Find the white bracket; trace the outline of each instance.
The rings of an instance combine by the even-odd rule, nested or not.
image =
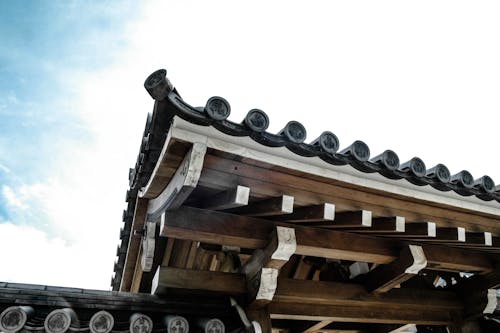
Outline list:
[[[413,274],[417,274],[423,269],[427,266],[427,260],[424,253],[423,249],[421,246],[413,245],[409,245],[410,252],[413,257],[413,264],[406,269],[405,273]]]
[[[498,304],[497,291],[496,289],[488,289],[487,296],[487,304],[483,311],[483,314],[492,314],[496,309]]]
[[[146,222],[145,227],[145,232],[142,241],[142,251],[141,264],[143,272],[150,272],[152,268],[155,249],[155,243],[156,223],[152,222]]]
[[[258,291],[256,296],[256,300],[267,300],[271,301],[273,299],[277,286],[277,281],[279,270],[272,268],[262,268],[260,279],[260,283]]]
[[[295,253],[297,245],[296,242],[295,230],[292,228],[277,226],[277,235],[278,243],[277,248],[273,254],[272,253],[271,259],[282,260],[288,261],[293,254]]]

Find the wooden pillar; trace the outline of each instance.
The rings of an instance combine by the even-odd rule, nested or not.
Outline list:
[[[251,320],[254,327],[255,333],[268,333],[272,333],[272,327],[270,314],[267,307],[256,309],[248,309],[246,312],[249,320]],[[260,328],[260,332],[259,331]]]

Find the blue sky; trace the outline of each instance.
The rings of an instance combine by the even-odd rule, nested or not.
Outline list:
[[[214,95],[223,96],[231,103],[231,121],[240,122],[248,110],[259,107],[270,116],[270,132],[278,132],[290,119],[302,122],[308,130],[308,142],[327,129],[339,136],[341,149],[358,139],[367,142],[374,157],[386,149],[394,150],[403,162],[417,155],[430,167],[442,162],[454,173],[467,169],[477,178],[487,173],[500,184],[500,155],[497,148],[500,104],[500,5],[495,1],[481,1],[473,6],[467,1],[368,1],[342,2],[264,1],[240,2],[225,0],[206,1],[184,0],[118,1],[0,1],[0,254],[16,249],[16,256],[1,257],[0,280],[104,289],[109,287],[128,179],[128,168],[134,165],[147,112],[152,110],[153,102],[142,86],[145,78],[155,70],[166,67],[170,79],[188,103],[198,106]],[[46,269],[53,261],[65,263],[52,270]]]
[[[0,172],[0,181],[2,185],[15,187],[47,178],[51,173],[58,170],[57,161],[66,154],[67,143],[73,141],[83,143],[92,140],[91,133],[80,122],[80,114],[76,113],[72,100],[78,88],[68,76],[95,71],[107,66],[112,62],[118,51],[127,44],[122,35],[126,18],[133,19],[136,4],[120,1],[107,2],[99,1],[31,1],[24,0],[2,2],[0,13],[0,82],[0,163],[4,168]],[[24,222],[24,216],[8,210],[4,199],[0,204],[0,216],[5,220]]]

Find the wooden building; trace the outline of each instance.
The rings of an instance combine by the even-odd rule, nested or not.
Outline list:
[[[47,319],[55,310],[66,311],[73,325],[75,313],[92,332],[107,333],[92,326],[92,318],[107,328],[114,327],[109,316],[124,327],[112,329],[150,332],[187,333],[187,329],[209,333],[240,332],[338,333],[343,332],[496,332],[500,327],[500,294],[496,289],[500,284],[500,188],[487,176],[475,179],[466,170],[452,176],[443,164],[429,168],[417,157],[401,164],[395,152],[387,150],[371,159],[368,146],[359,140],[340,151],[338,137],[327,131],[310,143],[304,143],[307,131],[299,122],[291,121],[277,135],[266,132],[269,118],[262,110],[252,109],[241,123],[229,122],[230,106],[222,97],[211,97],[204,107],[193,107],[186,103],[166,77],[166,70],[159,70],[148,77],[144,85],[155,101],[153,112],[148,116],[136,165],[130,172],[130,181],[112,282],[113,292],[98,292],[41,286],[0,285],[0,330],[8,331],[2,321],[6,318],[22,318],[10,326],[26,328],[31,311],[38,306]],[[100,321],[92,317],[101,312]]]

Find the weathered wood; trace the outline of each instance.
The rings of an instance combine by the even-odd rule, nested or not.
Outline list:
[[[285,215],[279,215],[272,218],[274,220],[290,222],[316,222],[333,221],[335,217],[335,205],[330,203],[323,203],[323,204],[307,206],[299,207],[295,207],[293,212]]]
[[[213,196],[207,198],[203,198],[201,205],[202,208],[216,210],[223,210],[243,206],[247,205],[249,200],[250,190],[248,187],[238,185],[236,188],[224,191],[217,194]]]
[[[426,325],[445,325],[452,322],[449,310],[444,309],[422,310],[416,311],[413,309],[402,308],[396,309],[389,309],[382,307],[351,306],[335,305],[321,305],[305,303],[288,303],[274,302],[269,305],[269,309],[272,319],[301,320],[309,320],[320,321],[329,320],[341,322],[382,323],[400,323],[402,324],[410,322]]]
[[[139,292],[143,275],[143,271],[141,263],[142,255],[142,248],[140,248],[139,251],[132,280],[130,290],[132,292]]]
[[[206,149],[206,145],[201,143],[194,143],[192,147],[186,155],[183,161],[168,184],[160,194],[156,198],[149,200],[148,211],[148,220],[153,221],[157,220],[165,210],[178,208],[187,198],[197,185],[202,170]]]
[[[161,265],[164,266],[168,266],[171,258],[175,239],[171,238],[168,238],[167,241],[166,247],[163,255]]]
[[[359,233],[392,233],[399,234],[405,232],[405,217],[396,216],[394,217],[388,217],[376,218],[372,220],[372,224],[370,228],[364,227],[352,227],[346,228],[347,230]]]
[[[321,225],[323,224],[315,224],[315,226],[322,226],[326,228],[334,228],[341,227],[339,228],[354,227],[364,227],[368,228],[372,226],[372,212],[367,210],[359,210],[361,211],[345,212],[341,212],[336,214],[335,219],[332,223]]]
[[[489,247],[493,246],[492,241],[492,234],[489,232],[466,232],[466,236],[467,244]]]
[[[471,320],[479,318],[485,315],[492,314],[495,312],[500,311],[500,291],[493,289],[486,289],[488,290],[473,291],[466,295],[465,295],[464,299],[465,305],[464,316],[467,320]]]
[[[323,202],[334,202],[337,208],[344,210],[366,209],[372,211],[375,216],[405,216],[408,222],[431,220],[444,225],[453,220],[455,225],[468,228],[480,226],[492,231],[500,230],[498,216],[482,213],[447,205],[435,203],[430,205],[425,201],[393,194],[386,193],[345,183],[328,178],[268,164],[264,166],[262,162],[247,159],[243,162],[209,155],[205,161],[206,172],[201,182],[208,185],[212,184],[220,186],[234,182],[233,178],[238,180],[240,184],[251,187],[253,195],[260,198],[264,198],[282,193],[286,193],[295,197],[297,204],[304,205],[319,204]]]
[[[199,243],[197,242],[192,242],[191,245],[187,259],[186,264],[186,268],[189,269],[193,269],[194,263],[197,255]]]
[[[155,251],[156,239],[158,237],[156,228],[157,224],[153,222],[146,222],[144,228],[144,232],[142,240],[142,249],[141,260],[140,262],[143,272],[150,272],[152,268],[153,264],[154,255]]]
[[[365,275],[367,289],[375,293],[383,293],[388,291],[418,274],[418,272],[427,266],[427,261],[422,247],[414,245],[410,245],[404,248],[398,259],[387,265],[380,265]]]
[[[151,293],[155,295],[167,295],[171,290],[186,291],[196,291],[204,293],[212,293],[230,295],[244,295],[247,291],[245,276],[241,274],[220,272],[200,271],[181,269],[170,267],[159,267],[153,280]]]
[[[404,325],[378,325],[374,327],[370,330],[370,333],[412,333],[417,332],[417,328],[415,324],[406,324]]]
[[[270,216],[287,214],[293,212],[294,199],[293,196],[285,195],[274,197],[263,200],[252,202],[247,205],[243,207],[232,209],[228,212],[239,214],[241,215],[254,216]]]
[[[272,333],[272,327],[271,318],[269,312],[267,308],[261,308],[259,309],[247,309],[248,320],[249,319],[251,320],[254,327],[254,332],[259,333],[257,332],[266,333]],[[257,328],[255,327],[257,322]]]
[[[229,245],[252,249],[263,248],[268,244],[268,240],[276,225],[294,227],[297,246],[296,254],[310,256],[385,264],[389,263],[399,257],[399,253],[403,246],[400,242],[393,240],[309,227],[288,225],[249,217],[185,207],[181,207],[175,211],[166,212],[166,217],[164,225],[161,231],[162,236],[186,239],[214,244]],[[424,246],[429,268],[443,270],[462,271],[481,271],[486,272],[491,270],[491,264],[487,256],[481,254],[458,249],[428,244]]]
[[[170,266],[177,268],[185,268],[187,263],[192,243],[194,243],[188,240],[176,239],[173,246],[172,254],[170,260]]]
[[[141,238],[132,236],[129,239],[128,248],[124,266],[123,271],[122,278],[119,290],[122,291],[129,291],[131,287],[132,282],[134,273],[136,268],[136,263],[138,263],[137,256],[138,258],[139,251],[141,244]],[[137,198],[134,214],[133,222],[130,230],[142,230],[143,226],[146,221],[148,202],[148,199],[143,199]]]
[[[491,289],[500,289],[500,270],[497,266],[497,268],[491,272],[487,274],[481,275],[476,275],[462,281],[458,286],[458,291],[465,295],[469,295],[477,291]]]
[[[388,237],[409,238],[432,238],[436,237],[436,224],[433,222],[414,222],[410,223],[405,223],[405,231],[400,233],[395,234],[391,232],[389,233],[385,233],[381,232],[380,234]]]
[[[293,279],[303,280],[307,280],[309,277],[311,273],[312,268],[313,268],[311,264],[308,263],[304,261],[305,256],[301,256],[294,273],[293,275]]]
[[[264,250],[257,249],[240,271],[246,275],[247,283],[251,297],[254,301],[248,307],[254,308],[266,306],[273,299],[277,284],[277,281],[280,269],[285,265],[296,250],[296,239],[294,229],[280,226],[277,226],[272,235],[269,243]]]
[[[361,285],[350,283],[343,283],[319,281],[286,279],[280,279],[273,302],[271,304],[278,303],[282,304],[286,303],[295,304],[305,303],[316,306],[325,305],[333,305],[351,307],[358,307],[367,311],[381,308],[389,311],[401,309],[411,310],[417,312],[424,310],[435,311],[459,311],[464,307],[454,293],[443,291],[436,291],[405,289],[394,289],[384,294],[378,295],[371,294]],[[208,292],[213,292],[236,295],[245,294],[247,290],[244,274],[216,272],[197,271],[167,267],[160,267],[157,272],[153,286],[153,293],[163,295],[169,290]]]
[[[438,227],[435,231],[435,237],[424,236],[420,237],[418,236],[412,236],[412,238],[417,239],[421,241],[427,241],[445,243],[465,243],[466,240],[465,229],[461,227]]]
[[[302,331],[302,333],[315,333],[319,331],[323,332],[323,330],[320,330],[332,323],[334,322],[331,320],[324,320],[326,321],[321,321],[317,323]]]

